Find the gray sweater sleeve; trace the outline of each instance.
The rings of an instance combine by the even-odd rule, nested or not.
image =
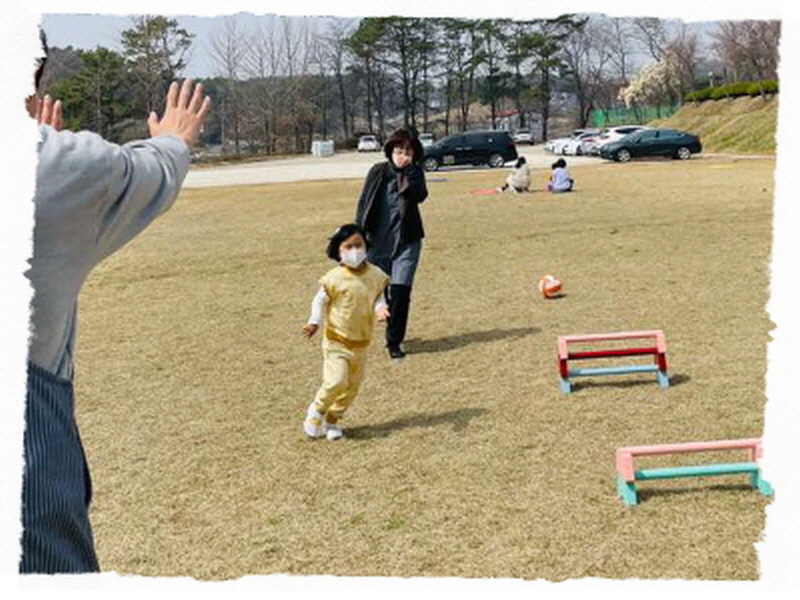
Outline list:
[[[32,335],[29,352],[31,360],[54,374],[67,379],[71,377],[76,327],[77,299],[85,277],[101,260],[128,242],[174,202],[189,166],[189,149],[181,138],[170,136],[161,136],[120,146],[106,141],[91,132],[57,132],[48,126],[42,126],[36,180],[33,254],[27,274],[34,291],[32,306]]]
[[[109,255],[132,239],[157,217],[172,206],[187,172],[189,164],[189,149],[180,138],[172,136],[162,136],[155,138],[131,142],[122,146],[110,145],[107,152],[108,168],[108,192],[102,202],[98,204],[96,245],[100,260]]]

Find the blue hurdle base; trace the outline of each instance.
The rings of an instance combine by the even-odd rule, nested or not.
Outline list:
[[[658,384],[661,389],[665,389],[669,387],[669,378],[666,372],[658,370],[657,373],[657,378]]]
[[[770,483],[763,479],[760,471],[755,472],[750,475],[750,481],[751,485],[754,489],[758,489],[761,494],[765,496],[773,496],[773,489]]]
[[[734,463],[732,464],[718,464],[660,468],[635,471],[633,482],[628,482],[618,474],[616,475],[617,493],[625,506],[633,506],[638,504],[638,496],[636,482],[652,480],[704,476],[712,476],[738,474],[745,474],[749,475],[750,484],[753,489],[757,489],[763,496],[769,497],[773,495],[773,487],[761,477],[761,471],[756,463]]]
[[[572,388],[569,378],[595,376],[619,375],[643,373],[655,373],[659,387],[664,389],[669,387],[669,378],[667,372],[660,370],[657,365],[628,365],[630,366],[610,367],[602,367],[575,369],[569,370],[567,379],[561,378],[560,383],[561,391],[565,394],[571,393]]]
[[[638,496],[635,484],[624,480],[621,476],[617,475],[617,491],[620,498],[625,506],[635,506],[638,502]]]

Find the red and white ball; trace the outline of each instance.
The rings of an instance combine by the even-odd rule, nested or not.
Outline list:
[[[561,292],[563,285],[562,280],[551,274],[544,274],[539,281],[539,291],[544,298],[551,298]]]

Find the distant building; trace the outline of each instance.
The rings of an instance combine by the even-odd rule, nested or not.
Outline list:
[[[536,142],[541,142],[543,133],[542,121],[542,114],[532,111],[523,111],[523,119],[517,110],[506,110],[498,113],[496,122],[497,128],[513,132],[519,129],[524,128],[530,130],[533,138]],[[524,126],[520,124],[524,120]]]

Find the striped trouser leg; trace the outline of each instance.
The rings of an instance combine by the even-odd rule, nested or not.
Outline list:
[[[33,363],[29,363],[27,399],[25,414],[23,491],[22,504],[23,535],[20,573],[74,573],[99,571],[88,514],[91,495],[91,483],[87,465],[74,417],[74,398],[72,382],[57,377]]]

